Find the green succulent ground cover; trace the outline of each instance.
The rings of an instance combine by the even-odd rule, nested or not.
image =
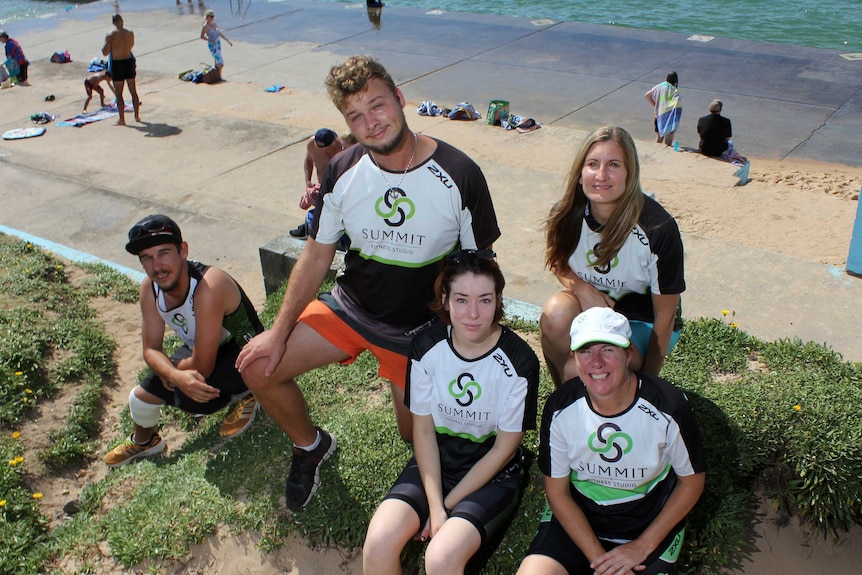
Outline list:
[[[253,532],[263,553],[279,548],[287,534],[300,534],[310,543],[355,548],[361,544],[370,516],[410,455],[410,447],[398,438],[386,383],[376,376],[375,360],[363,354],[351,367],[332,366],[301,378],[314,421],[338,436],[340,450],[322,470],[323,486],[306,512],[291,515],[280,501],[291,450],[288,439],[262,412],[247,433],[229,442],[218,439],[219,415],[197,419],[166,408],[161,424],[189,430],[188,439],[163,458],[111,470],[103,480],[88,484],[79,498],[77,514],[51,530],[25,472],[27,457],[38,457],[59,475],[86,465],[101,465],[95,437],[104,382],[113,375],[112,342],[106,337],[87,299],[108,296],[134,302],[138,287],[105,266],[89,267],[74,288],[68,279],[72,269],[28,244],[0,235],[0,488],[0,574],[57,572],[57,557],[75,557],[78,573],[94,573],[103,557],[94,550],[99,545],[127,569],[150,557],[149,572],[160,573],[160,561],[187,556],[191,545],[225,532]],[[764,493],[788,513],[801,515],[825,537],[862,521],[862,421],[857,408],[862,402],[862,370],[825,346],[795,341],[764,342],[749,336],[726,318],[687,321],[681,341],[666,363],[662,375],[686,390],[699,419],[710,464],[706,491],[691,517],[682,558],[684,572],[718,573],[739,565],[750,537],[757,493]],[[540,473],[532,465],[530,481],[508,532],[495,551],[473,566],[474,573],[514,573],[533,534],[544,504]],[[36,454],[25,453],[22,440],[14,432],[39,403],[65,387],[76,390],[76,400],[65,427],[55,432],[55,447]],[[118,441],[132,430],[127,410],[111,439]],[[271,296],[261,317],[270,324],[281,294]],[[417,543],[406,550],[405,560],[418,561],[422,549]],[[546,372],[542,380],[540,407],[552,388]],[[524,443],[533,454],[537,449],[537,433],[530,432]],[[513,327],[528,335],[536,327],[519,320]]]

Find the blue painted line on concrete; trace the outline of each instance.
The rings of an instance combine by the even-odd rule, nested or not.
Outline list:
[[[144,273],[138,270],[131,269],[87,253],[81,252],[72,248],[0,224],[0,233],[15,236],[23,240],[39,246],[68,260],[77,262],[88,263],[100,263],[118,271],[126,275],[136,282],[140,282],[146,277]]]

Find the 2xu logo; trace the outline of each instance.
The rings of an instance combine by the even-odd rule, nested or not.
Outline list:
[[[633,443],[631,437],[627,434],[621,431],[619,427],[612,423],[603,423],[595,432],[591,434],[588,440],[588,447],[594,452],[598,453],[602,460],[611,463],[619,461],[623,455],[629,452],[632,448]],[[612,456],[605,455],[612,451]],[[608,430],[613,430],[609,433],[608,434]]]
[[[401,188],[394,187],[387,190],[382,197],[378,199],[375,205],[375,211],[390,227],[398,227],[402,225],[415,214],[415,206],[411,200],[407,198],[405,193]]]

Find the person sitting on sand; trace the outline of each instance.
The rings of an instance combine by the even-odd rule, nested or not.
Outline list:
[[[697,131],[700,139],[699,149],[703,155],[720,159],[738,165],[744,165],[748,160],[735,149],[731,140],[732,136],[732,127],[731,120],[721,115],[723,108],[723,103],[716,99],[711,102],[709,106],[710,114],[699,119],[697,126]]]
[[[123,19],[120,14],[115,13],[112,17],[112,22],[116,28],[106,35],[102,52],[104,56],[108,56],[108,73],[112,78],[119,117],[117,125],[125,125],[125,112],[124,89],[127,82],[132,96],[135,120],[140,123],[140,101],[136,89],[136,62],[132,51],[135,41],[134,32],[125,28]]]
[[[87,112],[88,106],[91,100],[94,91],[99,94],[101,107],[106,106],[104,89],[100,85],[102,81],[106,81],[107,85],[116,96],[110,77],[107,73],[107,70],[102,70],[91,75],[84,80],[84,85],[87,95],[86,99],[83,106],[83,112]]]
[[[699,138],[699,150],[704,155],[712,157],[720,157],[728,148],[728,144],[731,140],[732,136],[732,127],[730,119],[721,115],[723,104],[720,100],[713,100],[709,106],[709,115],[699,118],[697,126],[697,131]]]

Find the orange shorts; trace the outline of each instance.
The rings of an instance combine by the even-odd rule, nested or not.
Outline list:
[[[298,319],[316,331],[330,343],[351,356],[339,363],[346,365],[353,363],[358,355],[367,349],[377,358],[379,364],[378,375],[392,382],[401,389],[405,389],[408,361],[406,356],[396,352],[371,343],[355,330],[324,303],[318,300],[314,300],[307,306]]]

